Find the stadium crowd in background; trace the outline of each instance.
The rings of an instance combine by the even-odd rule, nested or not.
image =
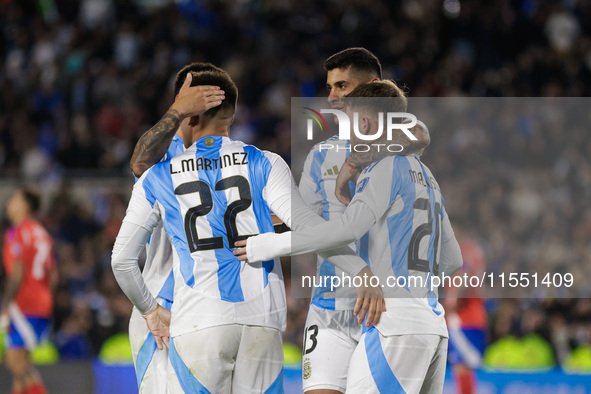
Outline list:
[[[88,358],[97,354],[106,338],[126,330],[132,306],[117,286],[110,269],[110,253],[123,216],[130,189],[97,194],[91,203],[75,197],[68,186],[68,175],[130,177],[129,160],[135,142],[165,112],[171,101],[175,70],[192,61],[210,61],[226,69],[242,91],[232,137],[290,157],[290,97],[324,95],[325,73],[320,63],[329,55],[349,46],[365,46],[381,58],[385,76],[404,82],[411,96],[587,96],[591,94],[591,3],[580,1],[564,2],[514,1],[460,3],[456,1],[434,2],[412,0],[402,3],[359,0],[350,5],[337,1],[257,2],[133,0],[33,1],[0,1],[0,175],[62,182],[62,186],[46,195],[42,221],[55,240],[60,280],[55,300],[53,340],[63,358]],[[569,129],[569,138],[563,138],[562,130],[530,129],[506,139],[458,129],[437,136],[437,125],[431,125],[432,145],[422,158],[433,170],[449,201],[448,211],[465,232],[481,243],[490,266],[505,264],[523,268],[536,263],[562,271],[591,264],[591,168],[587,159],[591,146],[585,128]],[[591,345],[591,299],[507,299],[489,300],[489,343],[509,335],[538,334],[550,344],[555,362],[563,362],[577,345]],[[286,342],[301,343],[307,307],[305,300],[289,298]],[[591,277],[582,267],[577,275]]]

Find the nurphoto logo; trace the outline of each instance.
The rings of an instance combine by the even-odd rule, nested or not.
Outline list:
[[[392,141],[393,132],[400,129],[411,141],[416,141],[417,139],[410,130],[417,124],[417,120],[416,116],[410,113],[402,112],[378,112],[378,126],[376,131],[371,134],[364,134],[360,132],[359,125],[359,114],[354,111],[352,125],[348,115],[343,111],[335,109],[321,109],[320,112],[308,107],[302,107],[309,111],[302,112],[310,117],[307,121],[307,140],[313,140],[314,136],[314,124],[317,124],[321,133],[329,134],[328,125],[322,114],[331,114],[335,116],[338,122],[338,136],[340,140],[351,140],[351,129],[355,137],[356,141],[378,141],[383,142]],[[401,144],[388,144],[384,143],[368,144],[358,142],[353,146],[353,150],[360,152],[366,152],[375,147],[379,152],[381,148],[386,149],[391,152],[401,152],[403,148]],[[329,143],[324,143],[319,145],[319,151],[326,150],[343,148]],[[386,139],[383,138],[384,132]],[[350,150],[351,146],[346,149]]]

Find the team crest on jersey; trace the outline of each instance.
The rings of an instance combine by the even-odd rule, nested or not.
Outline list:
[[[303,379],[309,379],[311,376],[311,371],[312,373],[310,359],[306,359],[303,365]]]
[[[359,193],[363,191],[363,190],[366,186],[369,181],[370,178],[369,177],[365,177],[358,185],[357,188],[356,193]]]
[[[213,145],[214,145],[214,140],[211,138],[209,138],[204,141],[204,144],[209,147]]]

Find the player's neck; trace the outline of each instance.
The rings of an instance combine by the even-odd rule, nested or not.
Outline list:
[[[15,217],[13,217],[11,221],[14,226],[17,226],[26,220],[30,218],[30,215],[26,214],[22,214]]]
[[[192,143],[204,137],[212,136],[216,136],[229,137],[229,129],[230,129],[229,125],[224,125],[222,126],[216,126],[208,127],[202,130],[193,133]]]

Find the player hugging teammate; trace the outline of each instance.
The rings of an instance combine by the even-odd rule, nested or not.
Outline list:
[[[132,166],[145,171],[135,184],[127,212],[113,250],[112,265],[117,280],[144,320],[147,330],[131,328],[135,348],[138,385],[143,390],[153,390],[156,385],[169,392],[230,393],[277,393],[283,390],[283,356],[281,332],[286,325],[286,304],[283,277],[278,258],[250,264],[241,261],[231,252],[236,242],[256,234],[273,232],[271,211],[290,227],[301,230],[323,220],[307,208],[303,201],[291,198],[294,184],[288,165],[279,156],[229,138],[229,130],[234,118],[238,90],[226,72],[210,65],[194,64],[176,79],[182,83],[174,104],[163,118],[138,145]],[[160,267],[158,286],[149,286],[149,276],[140,274],[138,257],[161,222],[172,249],[172,275],[164,260],[150,256],[152,271]],[[351,275],[373,275],[363,260],[347,247],[323,252],[325,258]],[[148,162],[156,157],[161,141],[169,143],[179,129],[186,148],[185,152],[149,167]],[[368,300],[361,313],[382,300],[380,289],[358,289],[358,296]],[[182,171],[183,167],[200,160],[225,164]],[[167,366],[154,369],[151,365],[159,362],[164,345],[168,348]],[[292,209],[300,215],[292,219]],[[226,164],[225,157],[232,157]]]
[[[229,393],[281,393],[283,360],[281,332],[286,324],[285,290],[278,255],[319,251],[319,272],[355,276],[422,275],[427,279],[439,271],[451,276],[461,265],[461,256],[437,187],[409,182],[408,170],[423,173],[426,180],[433,177],[416,154],[430,141],[425,127],[414,130],[418,142],[403,140],[406,156],[338,153],[320,156],[310,152],[299,191],[285,162],[277,155],[229,138],[239,92],[227,73],[211,64],[195,63],[182,70],[177,77],[175,102],[161,121],[144,135],[134,150],[132,168],[138,177],[113,253],[112,263],[117,281],[135,306],[130,332],[139,388],[144,392]],[[448,339],[443,310],[435,295],[413,288],[410,294],[390,294],[384,305],[382,288],[368,286],[351,290],[316,288],[304,332],[310,339],[304,351],[306,365],[313,365],[311,373],[304,375],[304,391],[318,394],[340,392],[441,392]],[[329,98],[332,108],[363,113],[367,134],[375,133],[377,109],[364,106],[362,101],[342,102],[341,97],[387,97],[398,106],[387,111],[406,112],[406,98],[396,84],[381,80],[381,66],[373,54],[362,48],[352,48],[327,59]],[[336,196],[348,203],[342,188],[352,176],[359,176],[358,188],[348,208]],[[277,236],[273,231],[271,212],[294,231]],[[149,240],[148,261],[142,275],[138,266],[139,256]],[[342,168],[338,178],[324,179],[323,168]],[[363,237],[358,255],[349,245]],[[323,218],[308,207],[325,206]],[[414,253],[408,245],[418,237]],[[334,290],[336,297],[323,297]],[[342,144],[360,143],[353,139]]]
[[[359,240],[359,253],[384,284],[387,277],[420,276],[425,286],[386,289],[386,310],[377,324],[363,330],[361,335],[349,329],[351,320],[341,311],[318,314],[313,303],[308,319],[314,319],[314,345],[306,350],[307,361],[317,363],[323,380],[329,381],[327,375],[337,384],[324,384],[317,382],[310,388],[319,393],[344,392],[343,382],[348,393],[437,393],[443,390],[447,350],[447,333],[443,308],[437,299],[437,292],[430,289],[429,282],[434,275],[455,273],[462,265],[461,253],[443,205],[443,199],[434,177],[416,154],[405,156],[373,157],[377,161],[365,167],[358,179],[354,197],[342,213],[310,229],[281,234],[262,234],[239,243],[243,247],[235,253],[251,262],[268,259],[278,255],[293,255],[346,245]],[[372,135],[379,129],[379,114],[389,112],[406,112],[406,101],[400,89],[393,83],[377,81],[358,86],[348,94],[341,107],[351,120],[355,111],[359,114],[361,134]],[[429,182],[413,182],[408,171],[422,174]],[[340,375],[324,373],[335,364],[341,364]],[[320,340],[333,343],[316,356],[311,356],[317,349],[322,349]],[[311,380],[316,372],[314,365],[312,371],[303,378]],[[366,100],[376,97],[392,98],[386,101]],[[352,137],[350,142],[353,147],[362,141]],[[345,380],[342,366],[349,363]],[[319,339],[321,325],[326,334]],[[346,356],[352,347],[352,354],[347,361]],[[347,164],[351,169],[356,170],[355,165]],[[310,168],[316,167],[313,159]]]

